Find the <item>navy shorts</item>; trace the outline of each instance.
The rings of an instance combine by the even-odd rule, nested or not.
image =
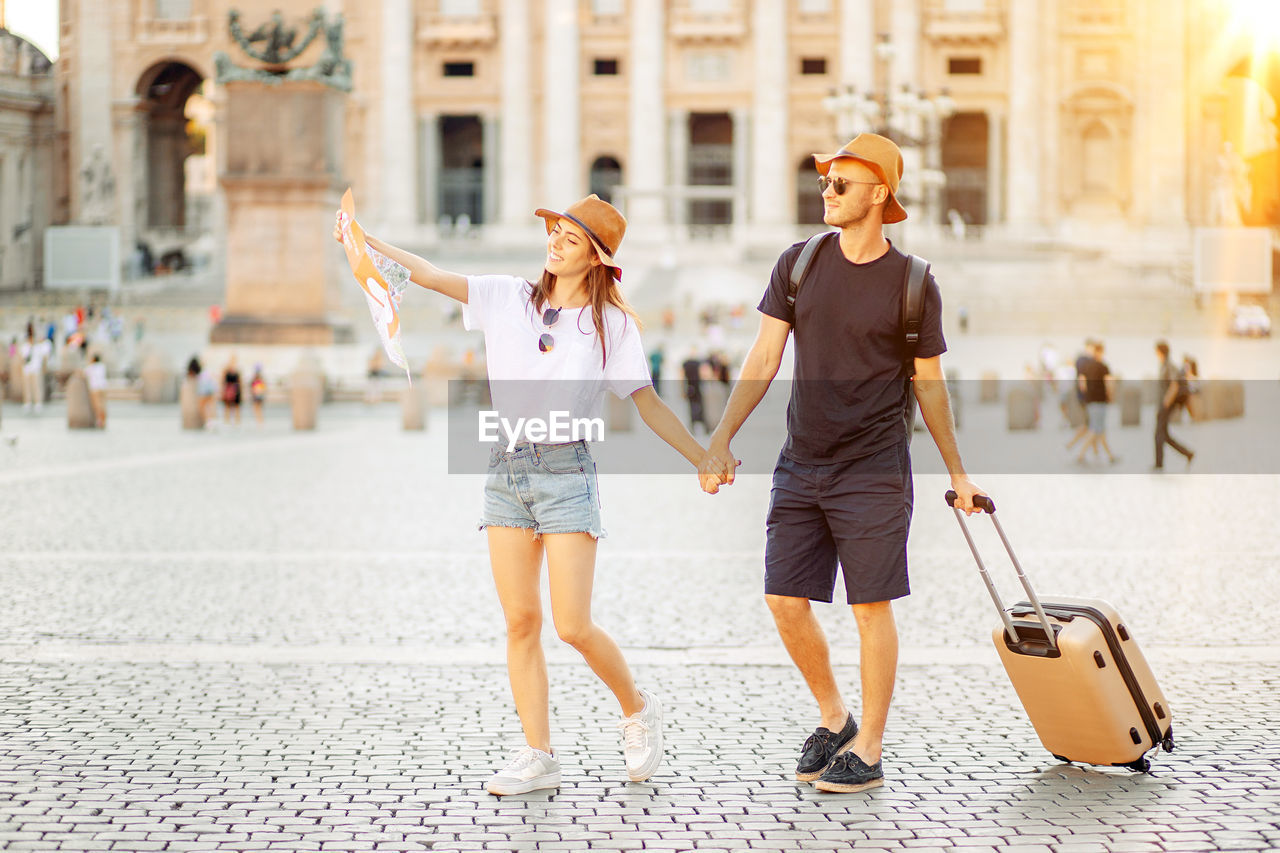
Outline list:
[[[844,577],[848,604],[860,604],[891,600],[909,595],[906,549],[913,504],[912,482],[908,444],[899,443],[861,458],[822,465],[809,465],[781,456],[774,471],[767,525],[765,593],[832,602],[838,565]]]

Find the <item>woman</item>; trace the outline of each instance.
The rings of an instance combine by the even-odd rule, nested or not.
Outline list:
[[[90,362],[84,369],[84,374],[89,393],[91,406],[95,419],[95,426],[100,429],[105,429],[106,417],[105,397],[107,386],[106,365],[102,362],[100,354],[96,353],[92,357]]]
[[[236,356],[232,354],[223,372],[222,396],[224,407],[224,421],[230,424],[233,420],[237,426],[240,422],[240,407],[242,400],[241,378],[238,367]]]
[[[264,423],[263,409],[267,390],[262,363],[255,364],[253,375],[250,382],[250,397],[252,404],[256,426],[261,427]]]
[[[560,786],[560,764],[550,741],[547,667],[541,645],[540,571],[544,552],[547,558],[552,615],[559,637],[577,650],[619,701],[625,762],[629,779],[642,782],[654,773],[662,758],[661,708],[654,694],[638,688],[617,643],[591,620],[590,602],[598,538],[603,536],[595,468],[587,442],[537,443],[513,435],[514,450],[504,441],[493,449],[485,489],[482,529],[486,530],[493,576],[506,623],[508,672],[514,700],[527,743],[487,783],[488,792],[501,796]],[[593,194],[559,213],[539,208],[548,233],[545,270],[537,283],[509,276],[464,276],[439,269],[425,260],[368,236],[368,246],[407,268],[411,281],[462,303],[465,327],[484,330],[488,371],[495,409],[510,423],[568,387],[574,415],[599,413],[606,387],[620,397],[629,396],[648,427],[697,467],[707,453],[652,389],[635,315],[618,292],[621,270],[614,258],[625,231],[625,218],[610,205]],[[341,212],[333,235],[341,242],[347,219]]]

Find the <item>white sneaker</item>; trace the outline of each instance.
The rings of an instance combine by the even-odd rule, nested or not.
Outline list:
[[[644,781],[651,777],[661,763],[663,752],[662,719],[661,707],[656,697],[641,689],[640,694],[645,698],[645,705],[641,711],[622,719],[618,725],[621,731],[623,748],[628,775],[631,781]]]
[[[489,793],[500,796],[527,793],[534,790],[559,788],[561,778],[560,762],[555,756],[529,746],[525,746],[515,752],[509,763],[489,780],[486,787]]]

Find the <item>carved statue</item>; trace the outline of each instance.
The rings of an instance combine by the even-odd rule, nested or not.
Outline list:
[[[81,186],[81,219],[84,224],[93,225],[101,225],[108,224],[112,216],[115,190],[115,181],[111,166],[107,158],[102,144],[95,144],[90,155],[86,157],[80,170]]]
[[[250,35],[246,36],[240,26],[240,12],[232,8],[228,15],[231,35],[244,52],[253,58],[273,66],[283,65],[300,55],[316,37],[324,23],[325,17],[322,9],[317,9],[313,12],[308,31],[301,43],[295,46],[298,31],[294,28],[287,28],[279,11],[274,12],[270,23],[261,25]],[[256,42],[265,42],[265,48],[260,50],[253,47]]]
[[[342,91],[350,91],[352,87],[352,63],[344,57],[344,19],[340,14],[328,25],[322,8],[314,11],[308,32],[301,44],[294,46],[298,30],[286,28],[279,12],[273,13],[271,23],[263,25],[246,37],[241,29],[239,11],[233,9],[228,14],[230,33],[247,55],[274,67],[268,68],[251,68],[235,65],[225,52],[217,52],[214,57],[217,82],[250,81],[276,85],[282,80],[307,80],[321,83]],[[325,50],[314,65],[285,71],[279,67],[301,54],[314,40],[323,27],[326,41]],[[265,49],[259,50],[252,46],[257,42],[265,42]]]
[[[1230,141],[1225,141],[1216,159],[1216,167],[1210,199],[1209,219],[1212,224],[1221,227],[1240,227],[1243,223],[1242,211],[1247,212],[1252,208],[1252,188],[1249,175],[1249,166],[1239,155]]]

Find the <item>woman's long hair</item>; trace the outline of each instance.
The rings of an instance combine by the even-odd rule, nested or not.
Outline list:
[[[602,352],[602,368],[607,362],[608,354],[604,318],[606,304],[611,304],[624,312],[625,317],[635,322],[638,328],[643,328],[639,317],[622,296],[611,268],[603,264],[596,264],[589,269],[584,283],[587,291],[595,330],[601,342]],[[540,280],[532,286],[530,301],[533,308],[535,317],[541,313],[544,305],[548,303],[557,279],[555,275],[544,269]]]

